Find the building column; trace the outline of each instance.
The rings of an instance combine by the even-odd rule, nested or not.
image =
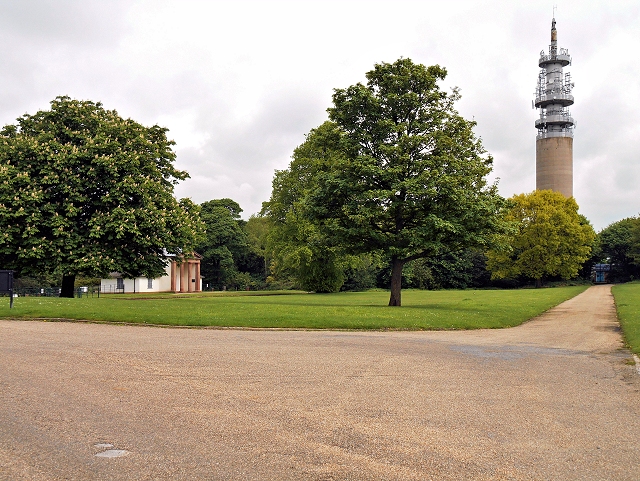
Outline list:
[[[193,265],[192,261],[189,260],[187,264],[188,287],[188,292],[193,292],[194,288],[193,283],[193,274],[194,276],[193,269]]]
[[[195,288],[196,292],[200,292],[201,291],[201,287],[200,268],[200,260],[197,260],[195,264],[196,272],[195,276],[196,282],[196,284]]]
[[[185,292],[186,290],[185,288],[188,283],[187,280],[187,266],[186,262],[183,261],[180,265],[180,292]]]
[[[176,262],[171,260],[170,269],[171,285],[170,290],[175,293],[176,291]]]

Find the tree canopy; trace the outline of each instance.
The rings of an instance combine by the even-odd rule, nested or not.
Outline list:
[[[460,96],[456,89],[450,95],[439,89],[438,82],[446,77],[446,69],[436,66],[426,67],[402,58],[393,63],[382,63],[366,74],[367,84],[356,84],[344,89],[335,89],[332,107],[328,109],[330,119],[341,133],[338,144],[339,155],[334,155],[329,165],[318,172],[304,200],[305,215],[318,229],[326,243],[353,254],[378,252],[392,265],[390,305],[401,306],[401,282],[403,266],[409,261],[490,244],[492,234],[503,229],[498,214],[503,203],[495,184],[489,185],[486,179],[492,168],[492,160],[473,131],[476,122],[465,120],[453,107]]]
[[[229,284],[237,271],[236,260],[247,250],[247,235],[240,225],[239,221],[242,210],[238,203],[227,198],[202,202],[200,215],[206,227],[206,235],[197,248],[198,253],[202,255],[201,272],[208,284],[213,288],[220,289]]]
[[[505,214],[505,220],[515,225],[515,230],[504,236],[503,242],[505,249],[489,251],[487,266],[492,273],[493,278],[512,278],[520,276],[535,280],[537,285],[541,284],[543,278],[549,276],[558,276],[564,279],[575,277],[583,263],[589,258],[595,236],[593,229],[587,220],[578,213],[578,206],[573,197],[567,199],[561,194],[548,189],[514,196],[510,200],[510,207]]]
[[[262,214],[270,220],[272,225],[268,237],[267,247],[271,257],[273,274],[277,277],[291,276],[302,289],[318,292],[333,292],[339,290],[344,280],[343,269],[346,265],[346,256],[342,256],[328,244],[315,223],[308,218],[305,203],[306,196],[316,184],[319,174],[329,169],[336,157],[340,155],[339,144],[342,134],[333,122],[325,122],[308,134],[305,142],[295,149],[288,169],[277,171],[273,181],[272,193],[269,201],[263,204]]]
[[[606,262],[611,264],[611,280],[618,282],[640,277],[640,218],[630,217],[613,223],[598,233],[597,240],[597,246],[598,250],[597,257],[599,262]]]
[[[188,199],[176,200],[173,194],[174,185],[189,174],[174,167],[174,142],[167,139],[167,129],[158,126],[146,127],[130,119],[123,119],[113,110],[105,110],[101,103],[73,100],[68,97],[58,97],[51,102],[51,108],[17,118],[17,124],[5,126],[0,132],[0,261],[4,268],[12,268],[27,276],[51,272],[63,276],[63,296],[72,295],[75,274],[102,276],[115,270],[130,278],[141,275],[153,277],[163,274],[168,254],[181,255],[192,251],[202,228],[198,214],[198,207]]]
[[[247,237],[247,249],[240,257],[237,264],[240,271],[249,273],[256,282],[260,283],[264,283],[269,275],[269,264],[270,260],[267,245],[267,238],[271,228],[271,224],[268,218],[258,215],[252,215],[245,223],[243,220],[243,228]]]

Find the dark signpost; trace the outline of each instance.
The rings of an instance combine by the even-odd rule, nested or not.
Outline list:
[[[10,309],[13,305],[13,277],[14,271],[10,270],[0,270],[0,293],[8,293],[10,296]]]

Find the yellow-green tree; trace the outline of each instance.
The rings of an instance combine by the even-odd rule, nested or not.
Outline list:
[[[493,279],[523,277],[535,280],[538,287],[544,278],[548,276],[558,276],[564,279],[569,279],[576,276],[582,264],[588,259],[595,236],[595,232],[586,218],[578,213],[578,206],[573,197],[565,198],[562,194],[549,190],[543,190],[514,196],[510,200],[510,208],[506,210],[505,220],[515,225],[512,233],[505,235],[500,244],[504,246],[501,250],[493,250],[488,252],[487,268],[491,271]]]

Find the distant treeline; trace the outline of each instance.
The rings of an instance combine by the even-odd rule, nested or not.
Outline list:
[[[346,256],[338,262],[318,264],[314,273],[306,272],[302,262],[289,261],[291,265],[284,269],[281,264],[287,252],[278,251],[279,245],[274,240],[275,226],[268,216],[253,215],[247,221],[240,218],[242,210],[237,202],[230,199],[216,199],[201,204],[201,217],[206,226],[206,240],[197,249],[203,257],[201,271],[204,277],[205,289],[215,290],[297,289],[313,290],[313,283],[334,276],[338,284],[327,290],[361,290],[373,288],[389,288],[392,267],[374,255]],[[531,285],[533,280],[525,276],[493,280],[487,265],[487,253],[478,250],[470,249],[457,253],[448,253],[430,258],[417,259],[409,263],[403,271],[402,284],[403,288],[438,289],[488,288],[494,287],[507,288]],[[613,223],[595,236],[590,257],[582,266],[576,279],[587,281],[591,279],[592,265],[599,263],[612,263],[610,281],[623,282],[640,278],[640,218],[634,217]],[[561,276],[547,276],[545,282],[562,281]],[[337,271],[333,276],[325,270]]]

